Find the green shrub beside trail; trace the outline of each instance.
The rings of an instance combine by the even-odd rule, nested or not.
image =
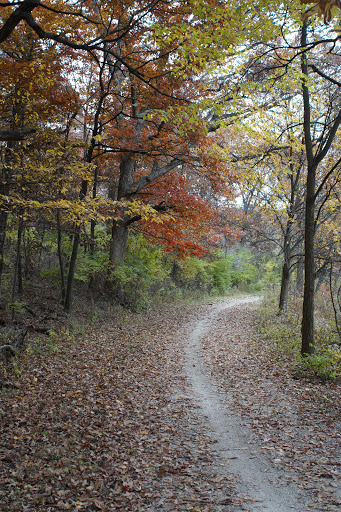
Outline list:
[[[301,309],[300,305],[301,299],[293,299],[289,305],[287,313],[278,314],[278,307],[277,300],[272,296],[268,296],[261,306],[259,314],[259,333],[262,339],[268,346],[274,357],[286,366],[290,368],[294,376],[324,380],[341,380],[341,352],[338,334],[331,318],[327,320],[318,308],[319,302],[317,299],[316,315],[317,319],[315,335],[316,339],[315,354],[302,358],[300,353],[301,349]]]
[[[279,279],[279,267],[277,261],[272,258],[255,254],[248,248],[237,244],[226,253],[218,251],[204,258],[192,257],[180,260],[174,255],[166,252],[159,246],[149,243],[142,234],[130,236],[124,263],[117,265],[108,272],[108,254],[109,236],[105,226],[97,226],[95,238],[91,244],[90,238],[83,244],[78,256],[75,278],[79,288],[85,285],[92,290],[106,292],[111,289],[118,302],[136,311],[147,309],[157,302],[181,299],[223,295],[237,292],[248,293],[256,293],[275,285]],[[60,270],[56,255],[56,242],[46,237],[43,244],[44,257],[49,260],[49,264],[40,275],[58,287],[60,283]],[[69,237],[63,236],[61,252],[66,272],[72,248]]]

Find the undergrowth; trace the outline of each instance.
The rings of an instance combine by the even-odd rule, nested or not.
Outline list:
[[[340,341],[332,318],[326,318],[325,313],[321,314],[318,308],[319,301],[317,300],[315,339],[315,354],[302,358],[301,353],[301,315],[302,303],[301,299],[293,299],[288,306],[287,313],[278,314],[278,307],[277,298],[272,295],[265,298],[259,310],[259,333],[269,348],[273,356],[282,364],[290,368],[296,377],[303,377],[324,380],[336,380],[341,381],[341,356]]]

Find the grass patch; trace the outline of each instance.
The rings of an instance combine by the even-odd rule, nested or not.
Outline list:
[[[278,314],[277,297],[270,296],[265,298],[259,310],[259,321],[258,325],[259,333],[275,359],[290,369],[296,377],[323,380],[336,380],[341,381],[341,352],[337,332],[331,321],[327,322],[324,316],[322,323],[317,309],[316,315],[315,344],[315,353],[310,356],[301,358],[301,319],[302,301],[297,299],[289,304],[287,313]]]

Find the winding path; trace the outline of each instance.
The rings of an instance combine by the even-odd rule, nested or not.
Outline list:
[[[198,322],[194,329],[189,334],[186,349],[186,358],[184,368],[185,374],[189,382],[189,393],[192,399],[200,409],[207,421],[207,427],[210,435],[216,442],[216,450],[222,466],[226,464],[226,469],[237,476],[238,483],[238,492],[243,496],[246,505],[242,509],[254,512],[288,512],[294,510],[306,510],[308,502],[307,498],[297,486],[286,480],[286,475],[274,467],[260,447],[250,441],[252,437],[248,428],[243,424],[242,419],[226,405],[232,401],[232,397],[227,393],[222,394],[205,367],[202,350],[202,338],[213,328],[219,314],[224,310],[258,301],[259,297],[245,297],[230,300],[212,305],[212,310]]]

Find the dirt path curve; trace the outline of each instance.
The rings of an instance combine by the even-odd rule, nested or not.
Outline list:
[[[139,315],[128,312],[112,318],[103,317],[76,338],[67,335],[51,345],[36,341],[24,355],[21,378],[10,377],[15,387],[2,389],[0,396],[0,512],[161,512],[307,512],[341,512],[340,472],[341,417],[340,384],[294,380],[292,373],[276,363],[257,335],[256,298],[246,297],[221,302],[186,305],[180,303],[164,305]]]
[[[186,348],[186,356],[184,368],[185,374],[189,382],[189,395],[200,408],[207,421],[208,434],[216,441],[216,450],[221,466],[226,465],[226,469],[236,475],[239,482],[237,489],[242,494],[247,505],[243,506],[243,510],[270,512],[288,512],[294,510],[306,510],[311,500],[294,484],[287,480],[287,475],[275,468],[259,445],[249,443],[252,435],[248,427],[243,424],[242,418],[229,408],[226,404],[232,401],[232,395],[226,393],[222,394],[217,385],[205,366],[202,342],[203,337],[216,329],[219,314],[234,307],[258,301],[259,297],[245,297],[214,304],[208,314],[191,327]]]

